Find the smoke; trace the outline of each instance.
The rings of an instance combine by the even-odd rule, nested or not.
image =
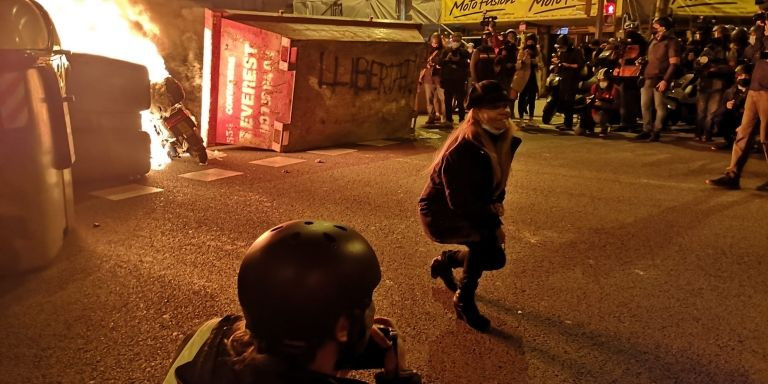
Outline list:
[[[201,102],[202,69],[203,51],[204,5],[200,1],[186,0],[163,1],[159,0],[129,0],[130,3],[137,6],[134,10],[136,14],[128,16],[135,21],[136,28],[156,44],[160,53],[163,57],[170,75],[183,85],[186,96],[185,104],[196,116],[200,116]],[[140,21],[148,19],[156,26],[157,30],[145,30],[147,24]]]

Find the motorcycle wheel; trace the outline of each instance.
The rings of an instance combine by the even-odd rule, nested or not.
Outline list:
[[[193,156],[197,158],[200,164],[207,164],[208,160],[207,152],[201,137],[195,132],[194,134],[187,137],[188,152]]]
[[[547,101],[543,108],[542,115],[542,123],[545,124],[550,124],[554,115],[556,111],[556,106],[554,101]]]

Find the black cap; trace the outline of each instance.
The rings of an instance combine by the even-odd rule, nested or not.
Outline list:
[[[473,86],[470,90],[466,107],[467,109],[482,108],[500,104],[507,104],[512,102],[507,92],[499,82],[494,80],[485,80]]]

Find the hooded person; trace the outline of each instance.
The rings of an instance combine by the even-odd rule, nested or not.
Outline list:
[[[449,290],[456,291],[453,301],[457,317],[473,328],[482,332],[489,330],[491,321],[480,313],[475,301],[475,295],[482,272],[501,269],[507,263],[504,247],[505,237],[501,218],[504,213],[503,204],[506,194],[506,188],[514,155],[523,140],[515,136],[516,127],[510,120],[509,106],[511,102],[505,89],[497,81],[489,80],[471,86],[467,107],[469,112],[466,120],[452,132],[436,155],[428,170],[429,178],[419,200],[419,210],[422,226],[427,236],[436,243],[464,245],[466,249],[445,251],[431,261],[430,270],[432,278],[440,278]],[[463,273],[457,285],[453,273],[453,268],[463,268]]]
[[[241,263],[237,278],[237,292],[242,314],[233,314],[210,320],[187,337],[178,352],[163,384],[364,384],[362,381],[339,377],[340,370],[363,368],[385,368],[375,376],[376,384],[419,384],[421,380],[418,374],[404,367],[404,348],[390,319],[374,318],[373,292],[381,280],[381,271],[376,254],[365,238],[353,229],[341,224],[315,220],[297,220],[281,224],[263,233],[248,250]]]
[[[597,83],[592,86],[589,104],[591,117],[595,124],[601,128],[599,136],[604,137],[609,133],[609,128],[608,123],[612,113],[618,109],[618,88],[614,83],[610,75],[610,71],[606,69],[601,69],[597,75]]]

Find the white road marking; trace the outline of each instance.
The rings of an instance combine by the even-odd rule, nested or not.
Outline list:
[[[307,160],[287,157],[276,156],[278,157],[273,157],[249,162],[252,164],[274,167],[280,167],[298,163],[306,161]]]
[[[342,148],[328,148],[326,149],[321,149],[306,151],[309,153],[317,154],[322,155],[328,155],[333,156],[350,153],[358,151],[356,150],[358,149]]]
[[[163,191],[163,189],[134,184],[129,184],[127,185],[91,192],[92,195],[115,201],[159,192]]]
[[[220,179],[239,175],[244,174],[241,172],[231,171],[215,168],[202,171],[187,173],[178,176],[190,179],[208,182]]]
[[[397,141],[385,140],[370,140],[372,141],[361,142],[357,143],[363,145],[376,146],[381,147],[398,143]]]

